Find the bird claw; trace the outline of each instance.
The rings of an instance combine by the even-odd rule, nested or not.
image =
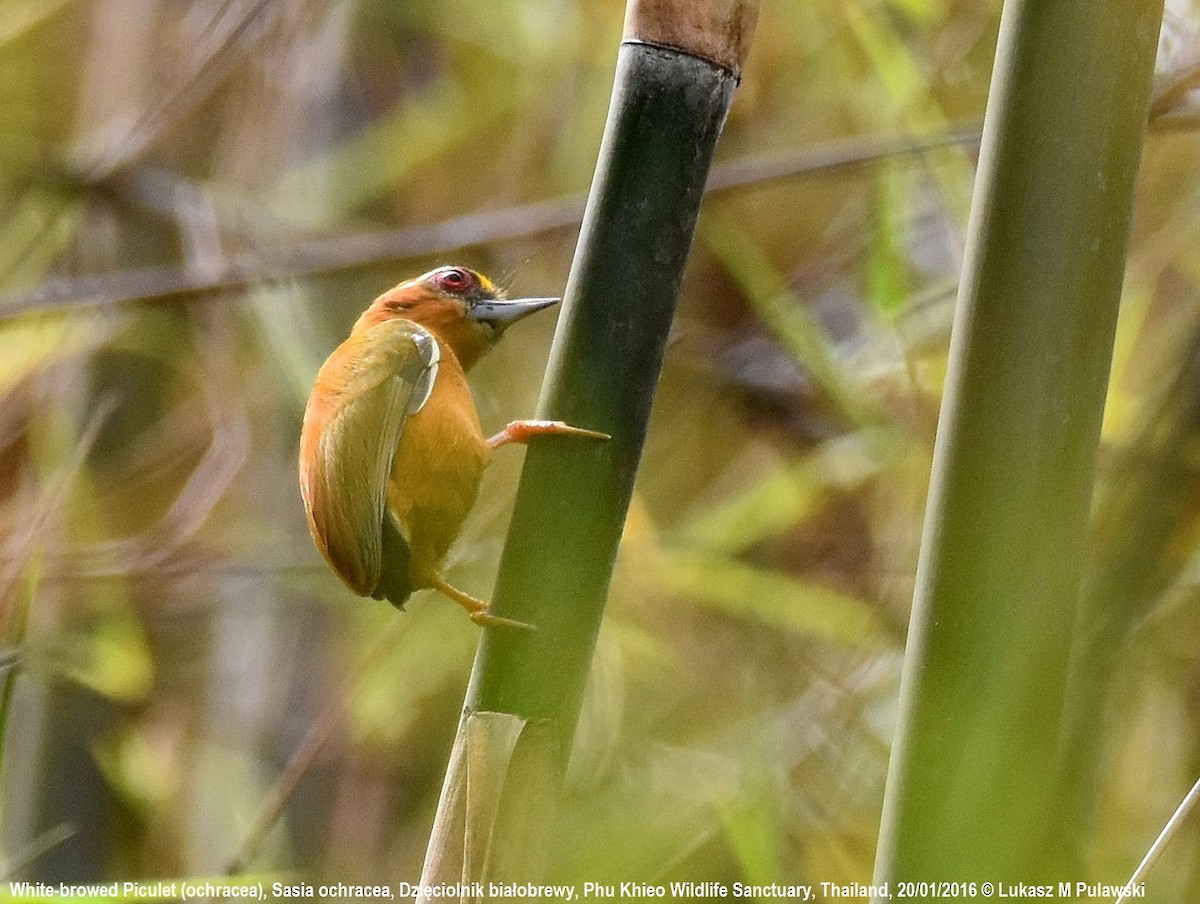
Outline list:
[[[531,624],[494,615],[487,608],[470,614],[471,621],[483,627],[498,628],[514,628],[529,631],[538,631],[537,627]]]
[[[451,585],[440,575],[436,575],[430,585],[466,610],[472,622],[484,627],[503,628],[515,628],[536,632],[537,626],[492,614],[488,605],[485,601],[466,593]]]

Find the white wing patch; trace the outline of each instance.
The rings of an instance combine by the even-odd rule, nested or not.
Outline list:
[[[426,368],[415,384],[407,409],[408,414],[414,414],[421,410],[427,402],[432,392],[437,375],[440,358],[440,348],[435,338],[428,332],[419,328],[411,337]]]

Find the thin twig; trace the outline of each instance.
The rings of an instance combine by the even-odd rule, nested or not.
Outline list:
[[[255,42],[247,39],[248,32],[257,24],[264,33],[273,23],[264,15],[269,12],[277,18],[285,7],[265,0],[248,0],[236,8],[222,4],[197,38],[198,56],[185,61],[187,70],[172,84],[168,85],[128,128],[113,143],[88,154],[78,164],[79,172],[86,181],[99,181],[130,165],[149,151],[182,117],[209,98],[240,59],[254,51]]]
[[[63,822],[50,827],[33,839],[26,847],[19,851],[9,863],[0,865],[0,880],[6,881],[18,874],[44,854],[74,837],[78,832],[78,828],[69,823]]]
[[[304,241],[273,249],[259,249],[232,254],[222,262],[211,262],[202,272],[184,267],[148,267],[77,278],[50,279],[33,290],[0,299],[0,319],[31,312],[83,305],[104,305],[162,298],[169,296],[230,290],[254,283],[360,268],[364,266],[446,253],[465,247],[534,236],[580,224],[585,201],[582,195],[469,214],[426,225]],[[726,191],[766,184],[777,180],[824,174],[900,156],[916,155],[956,145],[968,145],[979,140],[979,127],[973,124],[925,138],[897,137],[843,139],[796,151],[779,152],[713,165],[705,193]]]
[[[111,396],[105,396],[98,403],[63,467],[59,469],[27,511],[24,521],[27,530],[13,544],[7,563],[10,567],[7,573],[0,572],[0,600],[13,598],[23,569],[41,537],[50,516],[56,512],[63,502],[76,476],[94,445],[104,424],[116,408],[117,400]],[[23,624],[19,610],[0,613],[0,636],[5,636],[6,640],[19,643]],[[16,628],[11,622],[16,619]]]
[[[106,395],[98,403],[64,466],[56,472],[30,507],[25,534],[17,539],[7,573],[0,571],[0,600],[9,599],[14,601],[9,611],[0,613],[0,636],[13,647],[4,649],[3,666],[0,670],[0,779],[4,778],[4,740],[7,734],[16,679],[19,673],[20,651],[24,642],[33,593],[33,581],[26,592],[18,592],[18,585],[52,515],[60,508],[108,418],[116,408],[116,398]],[[3,799],[0,797],[0,816],[3,811]]]
[[[1197,780],[1155,840],[1116,899],[1115,904],[1121,904],[1128,899],[1133,888],[1143,882],[1145,877],[1177,834],[1183,823],[1191,811],[1200,801],[1200,780]]]

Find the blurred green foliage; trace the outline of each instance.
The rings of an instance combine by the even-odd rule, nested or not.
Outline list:
[[[273,783],[328,706],[349,707],[250,867],[346,881],[416,881],[478,631],[440,598],[416,597],[405,614],[351,596],[324,567],[306,534],[293,463],[307,382],[362,308],[391,284],[448,260],[476,266],[521,293],[561,289],[576,230],[536,205],[578,197],[590,183],[624,14],[622,2],[314,0],[154,3],[131,0],[7,0],[0,23],[0,664],[4,742],[0,875],[58,881],[216,874],[232,859]],[[982,116],[1000,3],[951,0],[825,0],[766,4],[717,160],[750,176],[705,204],[585,706],[553,868],[556,877],[593,880],[868,881],[973,162],[970,142],[841,166],[821,164],[838,142],[933,138]],[[1147,500],[1097,522],[1095,557],[1155,563],[1104,573],[1103,592],[1138,602],[1104,642],[1119,653],[1115,682],[1101,678],[1087,749],[1096,780],[1079,819],[1080,878],[1120,883],[1199,771],[1195,582],[1197,421],[1178,383],[1200,340],[1200,146],[1186,122],[1200,12],[1186,2],[1170,4],[1160,86],[1184,127],[1156,133],[1147,145],[1102,453],[1101,498],[1138,486]],[[514,332],[472,375],[485,427],[532,412],[553,324],[535,319]],[[452,565],[455,584],[488,594],[521,460],[514,451],[497,457]],[[1178,854],[1159,865],[1160,901],[1196,897],[1195,862]],[[352,682],[371,643],[397,617],[405,626],[382,664]],[[394,243],[338,245],[398,229]],[[791,177],[770,170],[782,153],[795,155]]]

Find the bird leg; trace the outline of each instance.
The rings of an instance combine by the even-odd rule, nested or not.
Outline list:
[[[431,584],[432,588],[437,590],[464,608],[469,614],[471,620],[482,627],[500,627],[517,628],[533,631],[537,628],[527,623],[505,618],[491,614],[487,602],[464,592],[452,586],[440,575],[435,575]]]
[[[544,435],[556,435],[575,436],[603,440],[611,439],[610,435],[602,432],[572,426],[561,421],[547,420],[517,420],[511,422],[502,430],[485,442],[491,450],[510,443],[526,444],[531,438]]]
[[[491,450],[510,443],[526,443],[533,437],[547,435],[565,435],[607,440],[611,438],[607,433],[572,426],[560,421],[540,420],[517,420],[511,422],[500,432],[485,441]],[[487,602],[464,592],[452,586],[440,575],[435,575],[430,585],[463,607],[470,615],[472,621],[484,627],[512,627],[536,631],[536,626],[490,614]]]

